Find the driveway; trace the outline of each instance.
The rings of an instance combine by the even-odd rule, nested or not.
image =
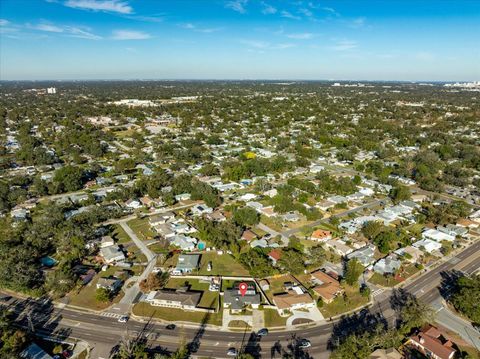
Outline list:
[[[222,330],[228,331],[229,330],[229,322],[234,321],[238,320],[246,322],[249,326],[253,328],[253,315],[234,315],[230,313],[230,309],[224,309],[223,312],[222,326]]]
[[[309,308],[308,311],[300,310],[292,310],[292,314],[287,320],[286,324],[287,328],[289,328],[293,326],[293,321],[297,319],[306,319],[315,322],[323,321],[324,319],[323,315],[321,313],[318,308],[314,307],[315,308]]]

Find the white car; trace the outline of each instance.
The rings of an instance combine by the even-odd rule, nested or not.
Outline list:
[[[125,315],[121,317],[118,319],[118,322],[122,323],[126,323],[128,321],[129,317]]]
[[[299,343],[298,347],[301,349],[305,349],[311,347],[311,343],[310,341],[306,339],[302,339]]]
[[[230,356],[237,356],[238,354],[238,352],[236,348],[230,348],[229,350],[228,348],[227,355]]]

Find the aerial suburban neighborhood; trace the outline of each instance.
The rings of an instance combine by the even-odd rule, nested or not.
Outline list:
[[[19,81],[0,78],[0,357],[42,359],[255,358],[438,358],[480,358],[480,83],[447,81],[259,80],[197,80]],[[157,22],[133,12],[134,0],[48,1],[46,5],[72,11],[88,10],[91,16],[106,16],[112,12],[153,23]],[[52,23],[18,25],[2,19],[2,37],[35,30],[98,41],[86,26],[55,28]],[[316,10],[326,12],[334,19],[342,16],[333,9],[302,1],[298,12],[281,11],[281,19],[311,18]],[[253,1],[227,1],[223,10],[247,16]],[[116,32],[113,40],[148,40],[147,34]],[[208,36],[223,28],[208,29],[184,23],[176,26]],[[280,45],[259,43],[251,45],[256,51],[281,50]],[[274,15],[279,5],[262,2],[262,15]],[[291,34],[288,39],[307,40],[314,35]],[[14,6],[8,3],[6,17]]]

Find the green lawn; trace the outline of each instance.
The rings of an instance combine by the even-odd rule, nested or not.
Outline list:
[[[123,229],[120,225],[115,225],[115,228],[112,237],[113,238],[116,240],[117,244],[123,244],[127,243],[131,241],[131,239]]]
[[[151,317],[173,322],[178,321],[183,321],[216,325],[222,325],[222,310],[218,313],[209,313],[185,311],[181,309],[158,307],[152,306],[144,302],[139,302],[133,308],[133,313],[138,316]]]
[[[156,235],[155,231],[150,226],[148,217],[144,218],[139,219],[139,218],[131,220],[132,221],[127,222],[128,226],[132,229],[139,238],[143,240],[149,240],[153,239]]]
[[[210,292],[208,289],[210,284],[199,280],[194,279],[170,278],[164,288],[171,289],[176,289],[185,285],[187,282],[191,290],[203,292],[201,299],[198,306],[204,308],[208,308],[217,309],[219,300],[219,292]]]
[[[200,264],[200,268],[198,272],[199,275],[213,275],[236,276],[248,276],[249,272],[232,256],[228,254],[219,255],[215,252],[206,252],[202,254]],[[207,270],[208,262],[212,262],[212,269],[209,273]]]
[[[266,327],[278,327],[285,326],[287,321],[288,317],[281,317],[275,309],[265,309],[263,310],[264,314],[264,322]]]
[[[325,304],[320,310],[326,319],[327,318],[331,317],[353,310],[362,306],[368,303],[369,299],[368,297],[363,297],[359,292],[358,288],[346,286],[345,289],[346,296],[341,295],[336,298],[333,302],[329,304]]]
[[[385,287],[392,287],[400,282],[393,277],[394,276],[384,276],[378,273],[374,273],[370,279],[368,281],[373,284],[378,285]]]
[[[72,305],[86,308],[96,310],[101,310],[105,309],[114,303],[118,303],[123,296],[121,289],[112,302],[108,302],[104,303],[96,300],[96,284],[101,277],[106,277],[114,273],[118,268],[114,267],[110,267],[107,271],[103,272],[99,272],[94,278],[88,285],[81,288],[79,292],[73,291],[68,295],[69,299],[69,304]]]

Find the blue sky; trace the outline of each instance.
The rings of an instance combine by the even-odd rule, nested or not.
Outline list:
[[[323,1],[315,0],[56,0],[0,0],[0,80],[27,79],[286,79],[421,80],[480,80],[480,1],[472,0],[351,0]]]

